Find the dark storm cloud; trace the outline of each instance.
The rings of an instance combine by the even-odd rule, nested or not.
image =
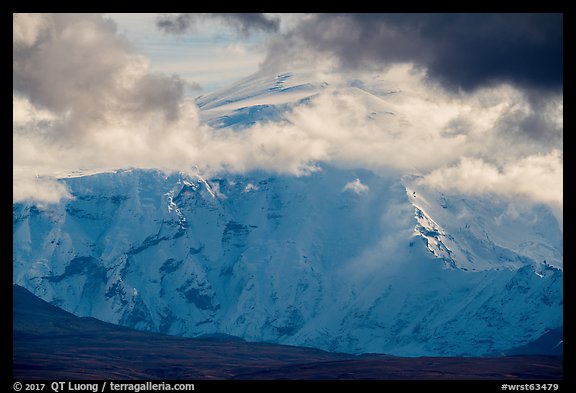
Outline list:
[[[427,69],[429,76],[451,89],[461,88],[469,91],[482,86],[504,82],[534,89],[559,89],[563,82],[563,14],[319,14],[304,19],[291,31],[273,40],[264,66],[275,66],[288,62],[304,53],[302,49],[308,48],[317,53],[333,54],[343,69],[369,68],[380,68],[401,62],[412,62]]]
[[[539,89],[535,91],[528,89],[524,91],[526,101],[526,107],[513,109],[504,114],[495,126],[498,131],[502,134],[517,136],[525,136],[537,142],[543,147],[547,146],[554,147],[562,146],[563,140],[563,124],[558,122],[555,118],[558,115],[552,110],[555,106],[555,102],[559,100],[558,95]]]
[[[461,87],[468,90],[487,84],[502,82],[511,82],[522,87],[556,89],[562,87],[563,77],[563,33],[562,29],[563,19],[561,14],[505,14],[471,15],[440,15],[423,19],[421,35],[425,44],[434,47],[436,52],[427,65],[431,76],[453,87]]]
[[[187,13],[172,15],[163,15],[157,18],[156,24],[159,29],[164,31],[168,33],[177,34],[182,34],[186,32],[191,29],[194,25],[194,21],[193,14]]]
[[[275,32],[279,30],[279,20],[265,15],[261,13],[182,13],[173,15],[163,15],[158,18],[156,23],[158,28],[166,32],[176,34],[182,34],[194,29],[198,20],[209,18],[217,19],[232,27],[243,35],[248,35],[254,31]]]

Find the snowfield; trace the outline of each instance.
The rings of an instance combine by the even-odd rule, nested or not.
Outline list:
[[[402,356],[477,356],[501,352],[532,342],[548,331],[562,326],[563,238],[560,224],[547,206],[536,204],[512,204],[503,198],[440,192],[421,184],[417,170],[400,176],[358,168],[343,168],[321,163],[318,171],[302,176],[254,171],[210,177],[180,173],[168,174],[154,170],[125,170],[63,178],[75,199],[40,208],[30,203],[13,204],[14,282],[53,304],[80,316],[88,316],[138,329],[190,337],[222,332],[249,340],[305,346],[350,353],[384,353]],[[251,76],[226,90],[197,99],[203,121],[217,128],[241,129],[258,121],[279,121],[291,106],[305,103],[321,91],[332,88],[329,82],[310,82],[308,78],[286,73],[270,76]],[[379,98],[399,93],[392,89],[351,84],[345,87],[374,107],[374,121],[395,122],[397,128],[408,120]]]

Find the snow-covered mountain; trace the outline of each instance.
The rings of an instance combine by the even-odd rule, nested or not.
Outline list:
[[[64,179],[75,199],[46,207],[23,203],[13,205],[14,282],[55,305],[80,316],[90,316],[139,329],[186,336],[223,333],[254,341],[266,341],[354,353],[372,352],[411,356],[434,355],[483,355],[521,346],[562,325],[562,233],[554,214],[544,205],[525,206],[522,212],[511,211],[509,203],[498,198],[441,193],[420,184],[417,173],[400,176],[319,164],[320,170],[304,176],[282,175],[259,171],[208,178],[181,173],[170,174],[149,170],[130,170]],[[225,90],[198,99],[202,120],[214,127],[243,128],[258,120],[278,121],[291,106],[305,103],[330,85],[286,73],[269,76],[252,76]],[[395,91],[376,85],[369,88],[352,82],[348,86],[370,102]],[[372,115],[387,120],[384,103]]]

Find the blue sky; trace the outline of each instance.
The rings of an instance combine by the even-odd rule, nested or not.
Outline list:
[[[199,27],[195,34],[176,35],[162,32],[156,26],[156,19],[159,14],[127,13],[119,14],[105,14],[117,23],[119,33],[123,34],[134,43],[138,50],[150,60],[152,71],[170,74],[177,74],[192,85],[199,84],[202,91],[187,88],[187,94],[194,96],[207,93],[226,86],[235,81],[256,72],[265,56],[263,44],[266,38],[266,34],[253,34],[249,36],[239,37],[235,33],[228,31],[216,22],[209,23]]]

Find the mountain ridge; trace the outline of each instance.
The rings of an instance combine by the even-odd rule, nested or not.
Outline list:
[[[14,283],[24,286],[38,296],[77,315],[88,316],[137,329],[184,336],[227,334],[251,341],[267,341],[356,354],[370,352],[409,356],[479,356],[525,345],[562,326],[562,230],[552,211],[544,205],[528,204],[519,208],[500,198],[434,191],[421,183],[419,175],[354,168],[318,162],[313,172],[299,176],[255,170],[240,174],[228,173],[206,176],[196,172],[166,174],[158,170],[127,170],[61,179],[75,198],[40,208],[32,203],[13,204]],[[275,121],[320,91],[339,92],[331,83],[309,83],[302,77],[284,73],[263,78],[254,76],[238,83],[241,87],[198,99],[203,121],[241,131],[243,126],[262,121]],[[402,114],[393,112],[382,99],[397,90],[378,85],[370,89],[359,82],[347,85],[375,106],[372,118],[402,127]]]

